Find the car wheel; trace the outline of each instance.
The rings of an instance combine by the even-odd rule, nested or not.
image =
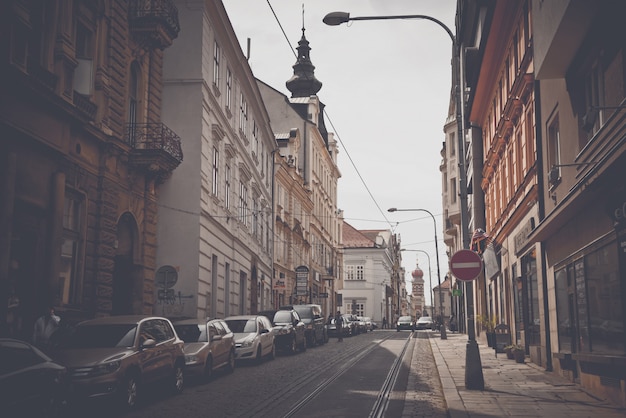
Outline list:
[[[235,353],[231,350],[229,354],[228,362],[226,366],[226,368],[227,372],[231,373],[234,371],[235,367]]]
[[[257,364],[260,364],[262,361],[263,360],[262,355],[262,349],[260,343],[258,346],[256,355],[255,360]]]
[[[294,354],[297,350],[297,344],[295,335],[294,335],[291,340],[291,342],[289,346],[289,350],[290,354]]]
[[[302,342],[300,345],[300,349],[303,353],[304,352],[307,350],[307,342],[305,337],[304,339],[303,337]]]
[[[172,378],[172,389],[175,394],[178,394],[182,392],[184,388],[184,368],[182,362],[175,363],[174,372]]]
[[[136,407],[139,397],[139,381],[137,375],[133,373],[134,374],[130,374],[125,378],[124,383],[120,392],[120,402],[122,406],[128,409],[132,409]]]
[[[213,375],[213,368],[212,359],[209,355],[205,361],[204,374],[204,380],[207,381],[211,380],[211,379]]]
[[[268,356],[270,360],[274,360],[275,359],[276,349],[275,345],[276,344],[272,343],[271,348],[271,350]]]

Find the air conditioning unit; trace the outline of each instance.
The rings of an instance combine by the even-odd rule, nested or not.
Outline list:
[[[548,182],[551,186],[555,184],[559,181],[560,177],[560,168],[557,166],[553,166],[548,173]]]

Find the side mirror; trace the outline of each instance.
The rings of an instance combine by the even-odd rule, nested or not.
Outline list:
[[[152,339],[146,339],[141,345],[141,347],[142,349],[151,348],[155,346],[156,346],[156,340]]]

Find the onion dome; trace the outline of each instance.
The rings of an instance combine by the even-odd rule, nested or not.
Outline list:
[[[416,266],[415,270],[413,270],[411,274],[414,279],[420,279],[422,278],[424,274],[423,271],[418,267],[420,266]]]
[[[293,66],[294,74],[291,79],[286,82],[286,86],[292,94],[291,98],[302,97],[309,97],[316,94],[321,89],[322,84],[315,76],[314,71],[315,67],[310,60],[309,52],[310,50],[309,43],[304,34],[305,30],[303,26],[302,31],[302,36],[298,44],[298,56],[296,64]]]

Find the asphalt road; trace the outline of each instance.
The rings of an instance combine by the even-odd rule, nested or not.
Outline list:
[[[428,339],[430,331],[400,332],[393,330],[378,330],[348,338],[340,342],[333,338],[327,344],[309,348],[304,352],[291,355],[278,354],[275,360],[265,360],[261,365],[240,363],[232,374],[216,373],[210,382],[188,381],[183,394],[172,396],[154,387],[136,410],[128,412],[113,411],[104,404],[92,403],[75,412],[76,416],[107,417],[148,418],[249,417],[384,417],[421,416],[428,417],[445,416],[442,393],[434,362]],[[408,410],[412,406],[419,405],[419,411]],[[414,369],[410,377],[409,368],[412,362]],[[405,399],[411,399],[411,403],[405,404]]]

